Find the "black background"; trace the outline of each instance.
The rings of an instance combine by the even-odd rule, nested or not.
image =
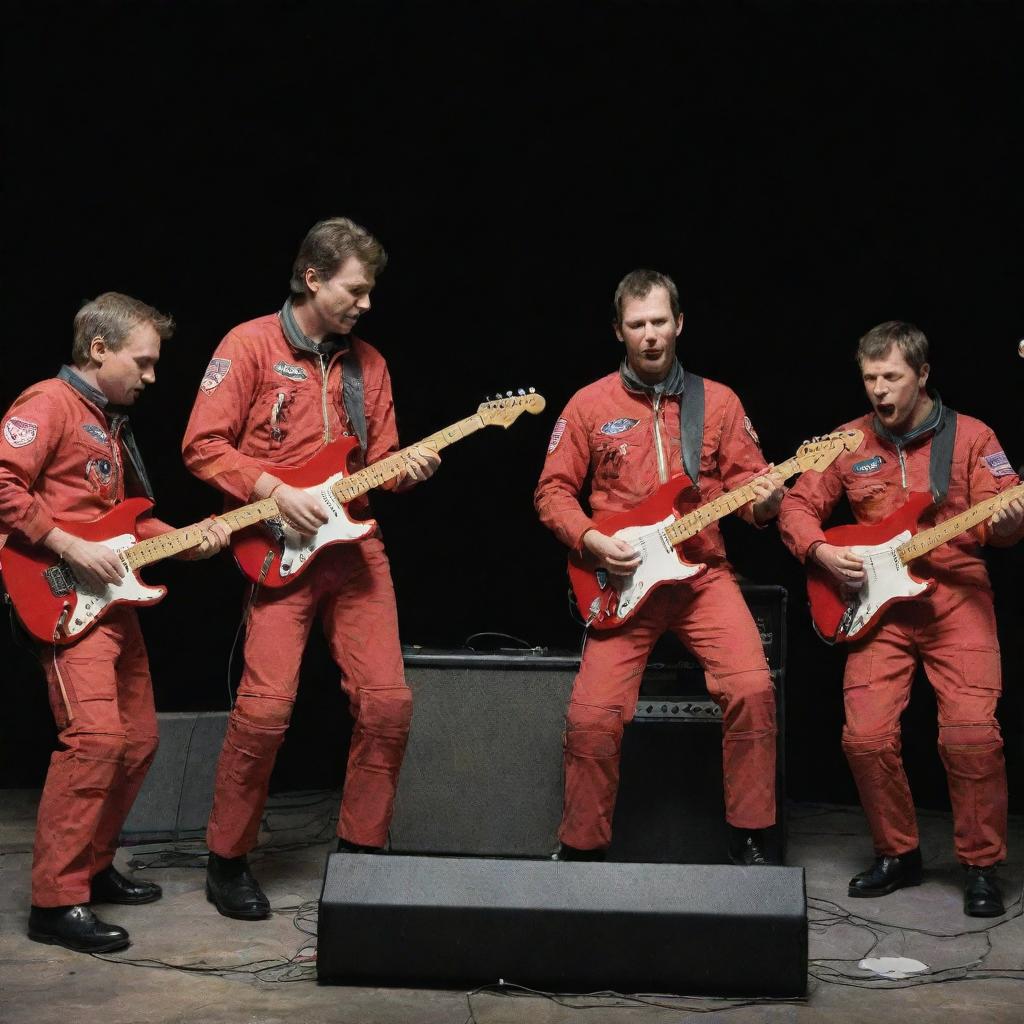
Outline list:
[[[545,647],[576,647],[581,634],[566,610],[563,550],[535,519],[530,500],[552,423],[572,391],[615,367],[620,352],[609,325],[614,284],[634,266],[654,266],[677,278],[686,314],[680,357],[691,370],[728,383],[739,393],[773,460],[865,409],[852,354],[858,335],[885,318],[914,320],[932,340],[934,382],[948,403],[991,424],[1015,465],[1023,457],[1018,392],[1024,373],[1015,345],[1024,328],[1021,281],[1022,6],[1011,3],[600,2],[586,3],[27,3],[7,8],[4,25],[4,404],[68,359],[72,317],[82,300],[108,289],[126,291],[175,314],[179,327],[133,420],[167,521],[193,521],[217,506],[213,494],[186,473],[177,451],[196,387],[215,343],[234,324],[280,307],[296,247],[310,224],[326,215],[349,214],[382,238],[391,258],[360,331],[389,358],[404,442],[471,413],[488,393],[533,385],[549,399],[546,413],[449,448],[437,479],[407,495],[374,500],[391,556],[405,643],[457,647],[474,631],[499,630]],[[813,639],[803,605],[802,573],[774,535],[726,523],[734,565],[751,580],[790,587],[789,793],[800,798],[854,799],[839,747],[841,655]],[[228,652],[240,610],[241,580],[226,557],[203,565],[162,564],[146,574],[174,587],[169,600],[143,613],[159,709],[224,708]],[[41,782],[53,732],[37,667],[3,632],[2,782],[21,786]],[[312,643],[296,726],[309,741],[286,746],[285,782],[314,785],[339,774],[343,709],[322,644]],[[1013,785],[1021,762],[1020,551],[992,557],[1008,690],[1001,709]],[[943,805],[931,693],[919,687],[904,735],[918,803]]]

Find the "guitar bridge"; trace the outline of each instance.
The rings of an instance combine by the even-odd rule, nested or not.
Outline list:
[[[842,636],[846,636],[854,621],[856,609],[855,603],[851,603],[847,607],[841,620],[837,628],[835,636],[838,638]]]
[[[60,562],[43,572],[44,577],[54,597],[62,597],[75,590],[77,581],[70,567],[65,562]]]

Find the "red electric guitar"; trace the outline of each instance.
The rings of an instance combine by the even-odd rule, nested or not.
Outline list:
[[[148,587],[135,573],[141,568],[198,546],[204,537],[196,524],[141,541],[136,538],[136,521],[154,506],[145,498],[129,498],[92,523],[55,520],[57,526],[75,536],[91,542],[104,543],[118,555],[126,572],[120,582],[95,590],[80,583],[68,565],[41,545],[26,545],[12,535],[0,551],[0,566],[6,591],[22,623],[33,637],[48,644],[67,645],[81,638],[98,623],[109,608],[118,604],[153,605],[166,596],[165,586]],[[217,517],[233,531],[278,514],[275,502],[265,501],[236,509]]]
[[[919,518],[932,504],[931,494],[915,491],[901,508],[877,524],[838,526],[825,531],[826,543],[849,548],[864,560],[865,579],[859,591],[848,590],[816,562],[808,562],[808,595],[812,622],[820,636],[829,643],[850,642],[867,636],[887,607],[894,602],[916,599],[930,593],[936,586],[934,579],[920,579],[909,570],[909,563],[985,521],[1016,498],[1024,497],[1024,484],[1020,484],[972,506],[965,511],[928,529],[918,532]]]
[[[264,526],[232,536],[232,550],[239,568],[248,579],[270,588],[282,587],[298,577],[322,548],[336,544],[355,541],[370,534],[376,527],[375,519],[352,520],[345,506],[356,498],[400,475],[406,467],[407,448],[349,475],[346,470],[348,456],[359,444],[354,437],[343,437],[328,445],[301,467],[264,466],[267,470],[290,486],[303,488],[321,498],[329,514],[329,520],[312,536],[301,535],[277,516],[261,517]],[[512,394],[481,404],[475,414],[451,425],[410,447],[426,447],[436,452],[486,426],[495,425],[507,428],[524,412],[538,414],[545,408],[545,399],[532,391]]]
[[[693,564],[684,560],[678,546],[710,525],[753,500],[755,493],[751,483],[729,492],[712,501],[685,512],[681,507],[686,503],[686,492],[695,490],[689,477],[683,474],[664,484],[638,507],[597,521],[602,533],[628,542],[641,557],[640,564],[628,575],[616,575],[596,566],[591,556],[570,555],[569,577],[581,615],[593,629],[611,629],[627,621],[655,588],[665,583],[681,581],[699,576],[708,568],[702,563]],[[844,451],[856,451],[863,440],[863,433],[857,429],[824,436],[803,444],[795,456],[775,468],[784,480],[802,471],[825,469]]]

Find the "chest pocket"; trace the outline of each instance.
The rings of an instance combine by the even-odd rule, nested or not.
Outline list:
[[[590,437],[591,465],[594,486],[600,489],[615,489],[623,475],[635,467],[639,454],[639,444],[644,427],[642,422],[633,421],[631,426],[629,419],[618,419],[606,424],[605,428],[592,432]],[[607,432],[608,428],[614,429],[612,433]]]
[[[883,481],[857,478],[850,482],[846,488],[849,501],[858,520],[868,522],[876,522],[882,519],[890,510],[887,503],[887,486]]]
[[[80,465],[83,478],[90,489],[104,501],[115,502],[121,495],[121,474],[119,462],[110,444],[104,444],[90,434],[83,432],[83,436],[75,439],[76,460]]]
[[[290,428],[296,414],[297,402],[301,400],[300,389],[297,384],[282,377],[280,380],[265,381],[258,393],[250,417],[251,431],[258,448],[263,451],[276,451],[287,439]]]

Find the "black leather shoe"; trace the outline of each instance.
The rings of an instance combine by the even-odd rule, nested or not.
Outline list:
[[[904,887],[920,885],[922,880],[922,862],[920,849],[916,848],[898,856],[877,856],[873,866],[850,879],[848,896],[868,898],[884,896]]]
[[[210,852],[207,865],[206,892],[209,901],[213,902],[220,914],[230,918],[246,920],[255,920],[267,918],[270,912],[269,901],[250,872],[246,857],[224,858]]]
[[[581,849],[562,843],[551,859],[559,861],[592,862],[603,862],[606,858],[606,848]]]
[[[743,829],[729,825],[729,843],[728,852],[731,862],[736,865],[747,866],[766,866],[774,863],[766,851],[766,846],[764,838],[764,830],[754,829]]]
[[[126,929],[100,921],[84,903],[50,908],[31,907],[27,937],[37,942],[59,945],[78,952],[95,953],[115,951],[126,947],[131,943]]]
[[[93,877],[91,884],[91,903],[102,903],[131,905],[148,903],[160,899],[162,891],[158,884],[140,879],[129,879],[118,871],[111,865]]]
[[[996,879],[996,866],[984,867],[966,866],[964,889],[964,914],[974,917],[991,917],[1000,916],[1005,913],[1003,898]]]

